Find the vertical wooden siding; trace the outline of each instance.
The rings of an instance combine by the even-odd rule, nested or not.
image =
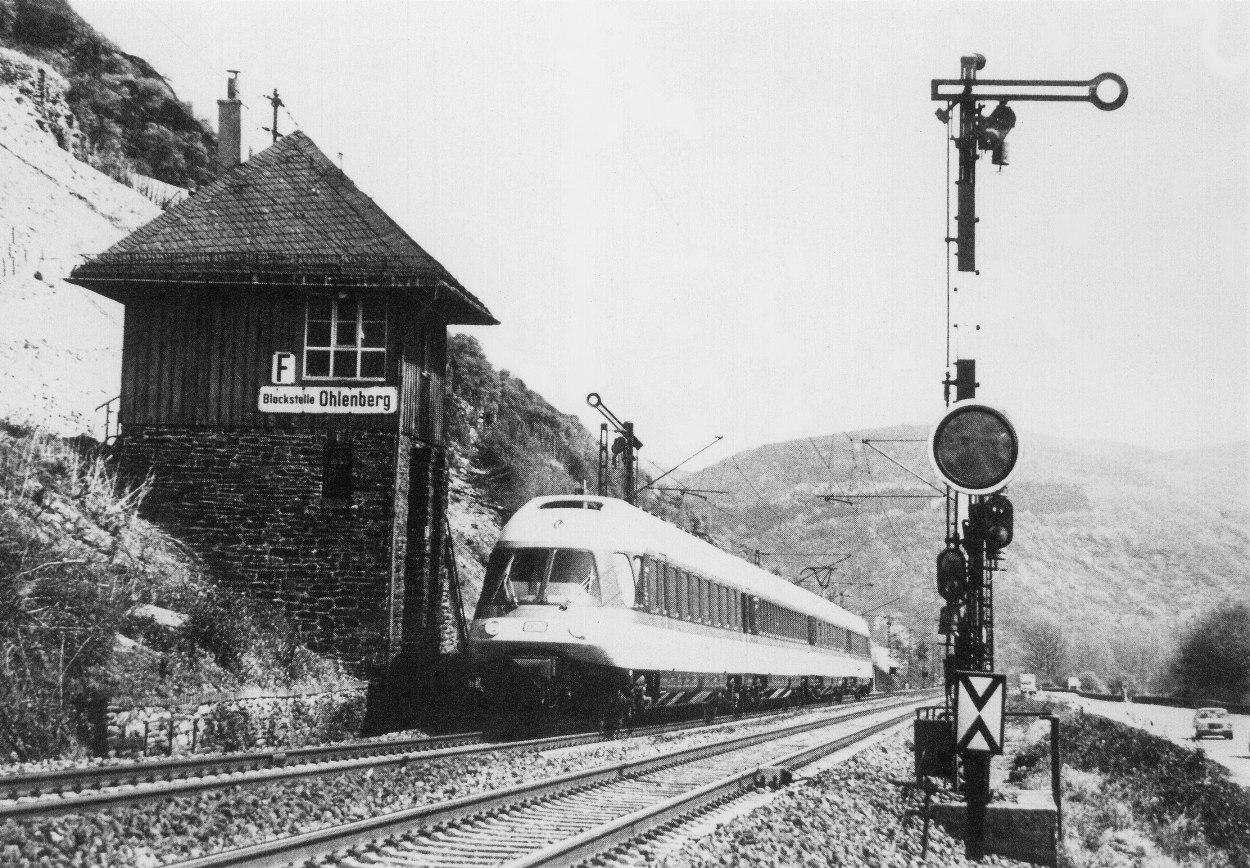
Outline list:
[[[405,307],[392,299],[389,308],[387,384],[399,386],[400,402],[397,415],[350,415],[261,413],[257,408],[258,389],[269,384],[272,353],[282,351],[295,353],[302,366],[305,296],[299,291],[273,292],[266,288],[241,287],[233,290],[192,291],[179,290],[131,298],[126,302],[121,401],[122,423],[130,425],[286,428],[393,429],[398,427],[427,443],[441,443],[447,327],[441,322],[407,317]]]
[[[400,365],[401,398],[400,402],[402,431],[426,443],[441,444],[443,436],[443,410],[446,357],[446,326],[439,322],[427,321],[415,324],[402,337],[404,350]]]

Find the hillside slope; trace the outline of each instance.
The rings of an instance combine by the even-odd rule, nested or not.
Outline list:
[[[1073,669],[1154,674],[1171,646],[1173,632],[1222,599],[1250,599],[1250,465],[1247,444],[1170,453],[1106,443],[1067,442],[1025,433],[1022,467],[1008,490],[1015,507],[1015,535],[994,591],[1001,668],[1019,666],[1021,632],[1040,623],[1058,625],[1069,644]],[[740,546],[782,554],[763,560],[793,579],[807,566],[832,563],[850,553],[833,576],[849,608],[895,614],[919,636],[932,637],[940,604],[934,582],[934,559],[944,544],[945,508],[943,499],[850,498],[851,504],[822,501],[820,494],[934,493],[890,461],[890,457],[932,481],[923,443],[928,431],[918,427],[896,427],[773,444],[736,455],[691,477],[691,487],[730,490],[708,513]],[[785,557],[786,552],[811,553],[804,557]],[[866,438],[889,459],[863,443]]]
[[[215,149],[216,136],[206,122],[195,117],[189,104],[181,102],[167,81],[143,59],[127,54],[91,28],[64,0],[0,0],[0,45],[35,59],[54,76],[36,81],[30,97],[42,107],[50,89],[59,88],[70,112],[47,112],[48,130],[54,134],[58,146],[115,178],[128,178],[132,171],[181,188],[201,186],[216,175],[209,156]],[[8,76],[5,64],[0,60],[0,82]]]
[[[102,437],[102,420],[92,409],[118,392],[122,307],[62,280],[84,254],[98,252],[160,212],[152,202],[87,165],[59,147],[49,117],[65,118],[64,84],[54,69],[0,48],[6,74],[0,86],[0,418],[43,426],[58,433],[75,434],[90,431]],[[44,96],[42,103],[31,97],[42,81]]]

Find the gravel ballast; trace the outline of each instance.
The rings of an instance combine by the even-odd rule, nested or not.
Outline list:
[[[728,868],[734,866],[774,868],[816,868],[826,866],[865,866],[869,868],[912,868],[916,866],[1015,866],[1032,868],[1031,864],[992,855],[973,863],[964,858],[964,842],[951,836],[935,823],[929,823],[927,850],[922,854],[924,830],[923,793],[898,785],[914,778],[913,756],[903,734],[897,734],[832,768],[796,782],[760,808],[732,820],[667,857],[662,864],[669,868]]]
[[[535,753],[489,754],[469,759],[441,760],[404,769],[392,767],[246,788],[233,788],[88,814],[9,821],[0,824],[0,866],[155,866],[385,813],[549,778],[579,770],[642,758],[680,746],[691,746],[777,725],[777,721],[760,721],[724,725],[711,730],[690,730],[656,736],[599,743],[592,746]]]

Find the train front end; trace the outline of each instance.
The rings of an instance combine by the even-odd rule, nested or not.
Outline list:
[[[470,629],[469,648],[477,683],[488,704],[502,711],[564,710],[596,715],[617,696],[625,680],[604,641],[628,614],[633,597],[633,579],[629,559],[614,551],[613,529],[605,523],[602,498],[540,498],[523,506],[505,526],[493,551]]]

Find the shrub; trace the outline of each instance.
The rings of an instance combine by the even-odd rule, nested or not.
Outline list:
[[[224,752],[235,752],[248,749],[255,744],[255,736],[253,722],[247,710],[242,707],[219,705],[207,718],[205,742],[210,745]]]
[[[1079,769],[1099,771],[1106,775],[1137,815],[1155,823],[1160,843],[1179,853],[1189,844],[1182,844],[1176,831],[1191,822],[1201,832],[1206,844],[1226,851],[1231,865],[1242,868],[1250,867],[1250,801],[1243,790],[1228,779],[1226,771],[1208,762],[1201,751],[1188,750],[1145,732],[1092,715],[1080,715],[1065,720],[1062,731],[1065,762]]]
[[[1105,694],[1109,692],[1106,683],[1095,673],[1091,671],[1085,671],[1078,677],[1081,685],[1081,690],[1088,693]]]
[[[1250,693],[1250,603],[1224,603],[1208,612],[1196,621],[1183,637],[1170,669],[1177,693],[1184,696],[1219,699],[1230,702],[1239,702]]]
[[[341,741],[357,737],[360,733],[365,714],[365,699],[363,693],[346,701],[339,701],[329,704],[328,711],[318,722],[314,730],[314,740],[321,742]]]
[[[157,696],[241,687],[286,687],[302,683],[333,686],[345,680],[341,666],[304,648],[299,631],[273,608],[215,587],[206,570],[175,541],[135,515],[146,488],[123,489],[103,457],[59,439],[0,425],[0,756],[26,760],[77,752],[98,739],[89,731],[90,713],[107,696],[119,694]],[[178,629],[156,628],[130,617],[140,604],[151,604],[189,615]],[[225,721],[227,737],[239,724]]]
[[[594,444],[577,417],[560,413],[521,381],[505,371],[496,372],[473,337],[453,334],[449,341],[449,386],[444,406],[448,436],[456,452],[471,458],[484,474],[485,489],[505,514],[510,514],[534,496],[574,492],[595,472]]]

